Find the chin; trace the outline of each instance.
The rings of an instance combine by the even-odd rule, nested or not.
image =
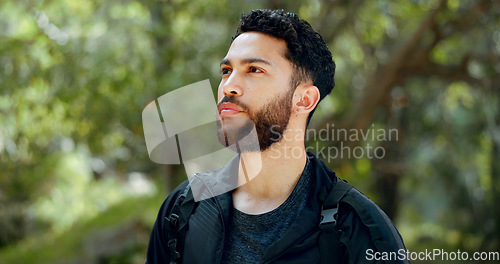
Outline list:
[[[224,122],[227,120],[220,121],[222,122],[217,122],[217,126],[218,132],[217,134],[219,142],[224,146],[234,151],[239,153],[246,152],[256,152],[260,151],[259,137],[258,138],[254,123],[245,118],[245,120],[235,121],[240,124],[228,124],[231,122]]]

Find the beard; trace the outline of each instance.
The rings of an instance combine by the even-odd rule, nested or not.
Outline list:
[[[249,107],[239,101],[233,96],[228,97],[226,96],[219,102],[218,106],[225,102],[233,103],[241,107],[248,114],[249,118],[228,116],[223,118],[227,122],[232,121],[234,125],[223,124],[221,119],[217,121],[218,133],[219,142],[223,145],[238,152],[251,152],[264,151],[282,139],[282,136],[286,129],[289,121],[292,109],[292,98],[294,90],[290,88],[290,91],[267,103],[255,112],[250,111]]]

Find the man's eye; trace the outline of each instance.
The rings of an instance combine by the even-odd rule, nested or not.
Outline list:
[[[230,74],[231,72],[231,70],[227,68],[222,68],[221,71],[222,76],[223,75]]]
[[[250,67],[249,70],[250,72],[255,73],[259,73],[263,72],[263,71],[255,67]]]

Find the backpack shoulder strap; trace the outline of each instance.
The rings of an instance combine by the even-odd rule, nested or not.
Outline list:
[[[380,252],[395,252],[401,249],[405,249],[401,236],[385,213],[372,201],[346,182],[338,179],[336,184],[328,195],[323,205],[321,216],[319,246],[320,251],[321,263],[343,263],[345,247],[340,241],[340,231],[336,228],[338,208],[340,202],[350,205],[359,217],[361,221],[368,229],[375,247]],[[403,263],[409,263],[406,259]]]
[[[355,189],[342,199],[342,203],[348,204],[355,210],[361,221],[368,229],[374,245],[379,252],[397,252],[400,250],[405,248],[402,238],[389,217],[371,200],[359,191]],[[406,259],[403,263],[409,263]]]
[[[322,206],[320,228],[321,232],[319,238],[319,247],[321,263],[343,263],[343,257],[344,253],[343,246],[340,241],[340,234],[336,227],[338,207],[340,201],[353,186],[342,180],[337,180],[337,182],[328,195]]]
[[[169,216],[165,216],[165,225],[168,236],[168,243],[167,245],[170,251],[171,260],[171,264],[181,263],[181,260],[184,241],[187,229],[187,224],[195,206],[195,202],[191,191],[190,190],[190,185],[188,184],[182,193],[178,196]]]
[[[340,201],[353,186],[349,184],[343,180],[338,180],[334,187],[330,192],[322,206],[321,219],[320,226],[328,223],[333,222],[333,224],[336,224],[336,221],[338,209],[338,205]]]

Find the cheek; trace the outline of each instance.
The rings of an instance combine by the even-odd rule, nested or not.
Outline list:
[[[224,95],[223,94],[223,90],[221,86],[220,85],[217,91],[217,98],[218,96],[217,101],[217,103],[220,102],[220,99],[221,101]]]

